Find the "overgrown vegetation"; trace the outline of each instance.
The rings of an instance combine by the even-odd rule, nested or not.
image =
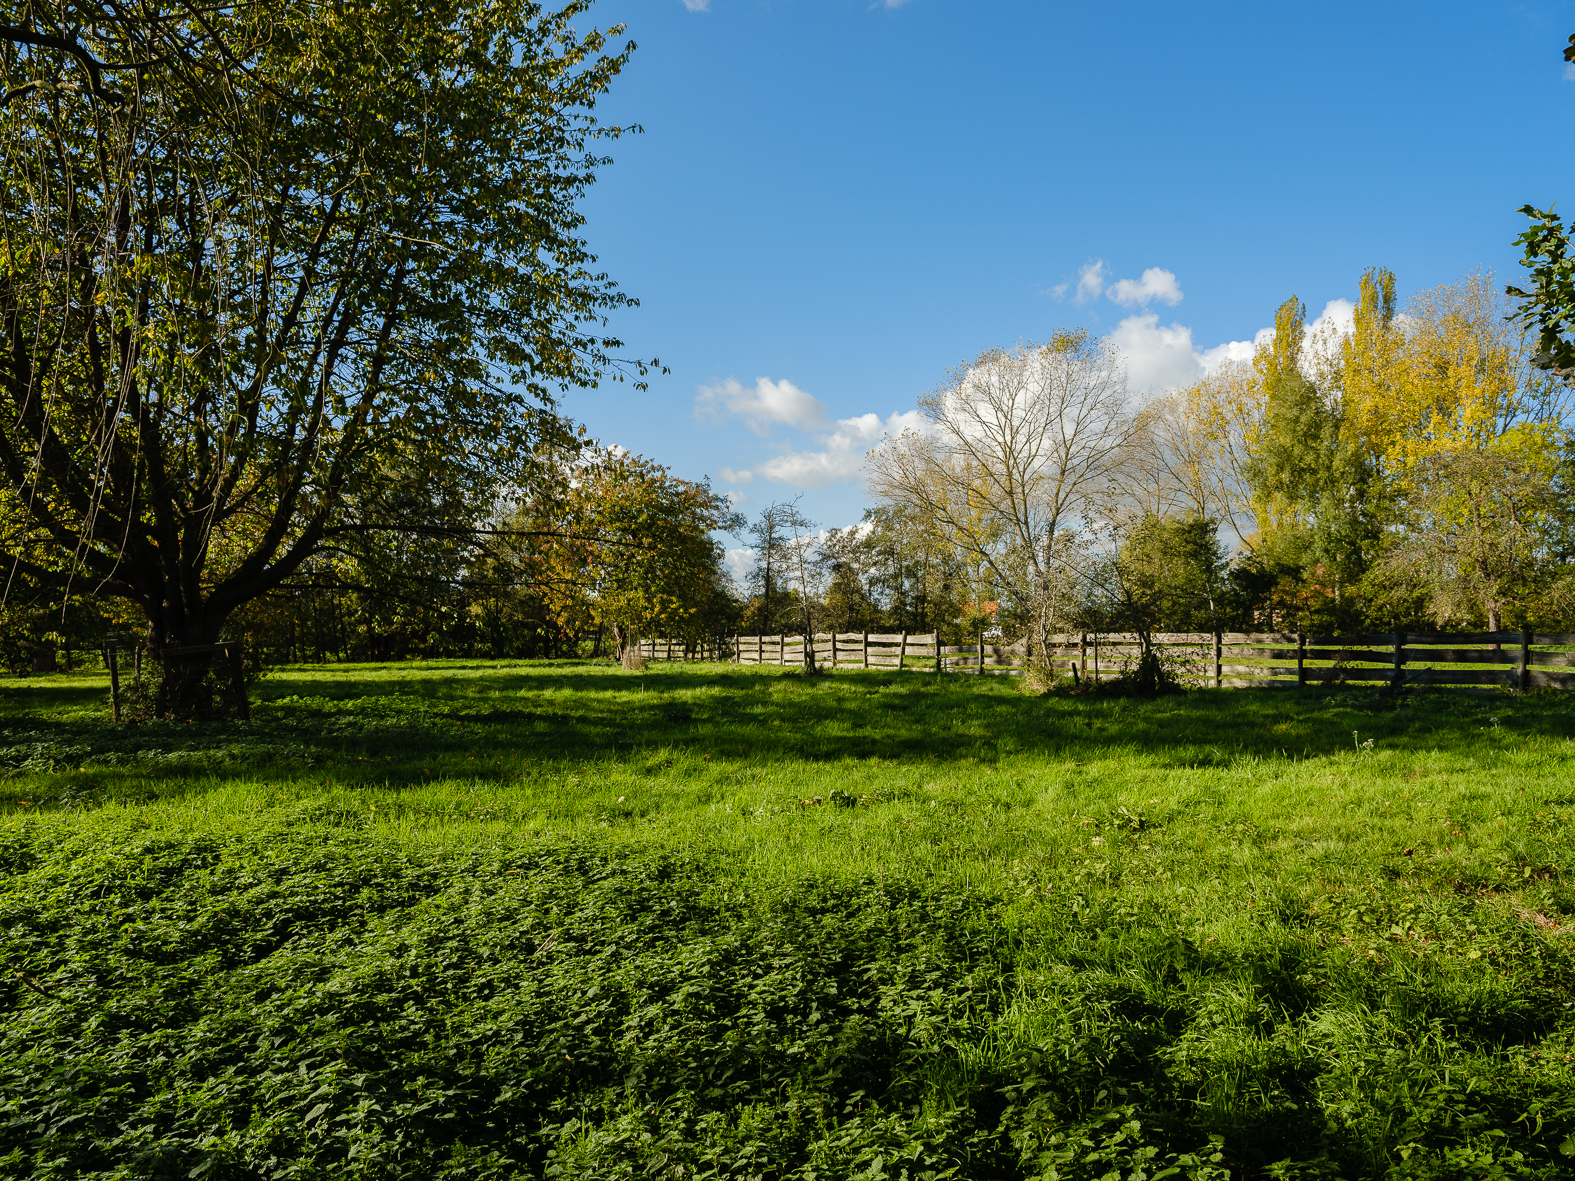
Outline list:
[[[250,724],[108,726],[102,678],[59,676],[0,685],[0,906],[6,1021],[0,1029],[0,1175],[20,1177],[1160,1177],[1568,1177],[1575,1166],[1575,897],[1570,890],[1570,713],[1562,699],[1416,692],[1396,702],[1362,690],[1029,699],[1001,682],[874,674],[813,678],[717,666],[625,673],[607,666],[450,663],[287,669],[262,682]]]

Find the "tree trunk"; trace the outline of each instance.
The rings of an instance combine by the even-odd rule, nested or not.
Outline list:
[[[174,588],[167,588],[162,602],[148,612],[147,642],[150,656],[161,666],[162,673],[154,701],[155,715],[162,718],[184,721],[216,717],[230,712],[215,707],[213,687],[207,676],[214,655],[210,652],[183,654],[179,650],[211,645],[217,642],[229,612],[219,615],[202,608],[194,617],[179,606],[189,600]]]

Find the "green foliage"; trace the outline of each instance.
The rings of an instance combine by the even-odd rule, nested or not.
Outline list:
[[[1397,704],[1360,690],[1194,694],[1168,699],[1028,698],[994,679],[857,673],[814,679],[719,666],[620,672],[603,665],[448,663],[278,670],[260,685],[252,723],[106,726],[103,679],[67,676],[0,682],[0,1006],[0,1177],[619,1177],[1101,1179],[1567,1177],[1575,1122],[1575,966],[1569,711],[1562,700],[1419,692]]]
[[[1519,212],[1535,223],[1516,239],[1516,244],[1525,248],[1522,264],[1531,271],[1531,290],[1510,285],[1505,289],[1507,293],[1522,300],[1520,315],[1523,322],[1538,331],[1538,351],[1533,363],[1567,379],[1575,372],[1575,256],[1570,249],[1569,236],[1561,218],[1550,209],[1541,210],[1529,204],[1520,208]],[[1565,53],[1566,61],[1575,61],[1575,35]]]
[[[1256,360],[1264,388],[1265,404],[1259,447],[1246,469],[1263,534],[1264,558],[1279,565],[1301,567],[1307,580],[1323,586],[1337,600],[1366,570],[1381,533],[1370,504],[1372,474],[1370,461],[1344,431],[1340,399],[1334,389],[1324,389],[1307,374],[1305,309],[1294,296],[1276,311],[1274,339]]]
[[[598,149],[623,129],[599,126],[591,113],[633,51],[618,29],[575,31],[589,4],[444,0],[412,7],[357,0],[326,6],[7,0],[0,7],[0,141],[11,164],[0,197],[0,223],[9,246],[0,265],[0,397],[8,408],[0,438],[0,544],[9,566],[62,593],[83,583],[142,612],[150,645],[199,646],[214,642],[233,611],[293,578],[312,557],[366,547],[369,534],[471,535],[498,497],[539,477],[537,443],[562,431],[553,403],[560,390],[646,370],[615,358],[620,343],[603,333],[605,314],[630,302],[594,264],[576,203],[607,161]],[[170,708],[190,714],[199,686],[179,677]]]
[[[1212,632],[1220,626],[1226,578],[1226,556],[1216,521],[1201,517],[1163,518],[1150,515],[1140,520],[1123,539],[1117,560],[1125,601],[1121,619],[1113,630],[1140,630],[1154,632]]]

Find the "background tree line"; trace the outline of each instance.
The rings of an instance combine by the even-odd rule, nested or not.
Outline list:
[[[1362,276],[1352,328],[1309,331],[1303,304],[1292,296],[1275,311],[1273,331],[1248,361],[1226,363],[1187,387],[1142,402],[1126,386],[1120,356],[1084,332],[982,355],[920,401],[928,427],[888,441],[871,456],[869,472],[886,511],[929,520],[956,567],[976,569],[1019,630],[1113,629],[1126,631],[1531,629],[1564,631],[1575,625],[1575,462],[1569,374],[1545,365],[1534,324],[1481,272],[1398,303],[1393,274],[1375,268]]]

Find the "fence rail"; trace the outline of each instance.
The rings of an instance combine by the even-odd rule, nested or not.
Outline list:
[[[1369,633],[1330,636],[1295,633],[1171,633],[1151,635],[1148,643],[1185,683],[1200,687],[1273,688],[1353,682],[1451,686],[1575,689],[1575,670],[1575,660],[1575,633],[1482,632],[1437,634]],[[818,633],[810,640],[816,665],[827,670],[877,670],[985,675],[1022,675],[1035,652],[1029,639],[1011,645],[987,644],[941,645],[936,633]],[[649,660],[701,660],[796,667],[804,663],[805,635],[726,636],[697,644],[655,638],[640,642],[637,651]],[[1142,637],[1131,633],[1062,633],[1049,636],[1045,655],[1057,671],[1098,683],[1134,668],[1143,650]]]

